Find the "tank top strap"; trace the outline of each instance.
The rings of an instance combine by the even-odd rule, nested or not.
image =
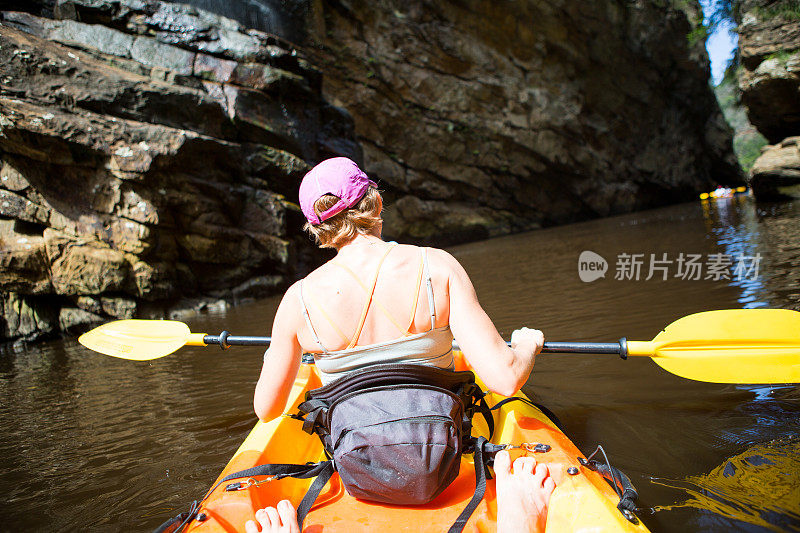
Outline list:
[[[396,245],[396,243],[387,247],[387,249],[379,261],[372,280],[371,287],[368,292],[368,297],[362,311],[358,326],[347,348],[349,349],[355,347],[365,324],[367,314],[372,302],[380,271],[383,264],[386,258]]]
[[[305,321],[315,340],[325,354],[330,353],[322,343],[314,327],[311,322],[307,307],[303,295],[303,281],[305,280],[300,280],[299,289],[299,293],[298,293],[302,308]]]
[[[420,292],[424,267],[424,249],[420,248],[420,259],[415,293],[413,300],[413,305],[410,316],[409,324],[404,333],[404,335],[409,336],[414,323]]]
[[[311,301],[315,307],[323,316],[331,326],[343,340],[346,344],[350,340],[348,336],[339,328],[337,324],[326,311],[324,307],[314,295],[313,293],[309,295]]]
[[[427,293],[431,318],[431,330],[435,329],[436,320],[436,316],[434,298],[432,283],[427,253],[427,247],[422,249],[423,258],[424,274],[426,281]]]
[[[373,300],[373,302],[378,308],[397,328],[401,334],[407,334],[407,330],[404,330],[402,326],[379,300]],[[346,272],[359,284],[366,294],[369,294],[370,289],[358,276],[354,271],[345,265],[333,261],[331,264],[340,268]],[[349,343],[349,338],[347,342]]]
[[[361,332],[364,328],[364,324],[367,320],[367,313],[372,303],[372,298],[375,294],[375,288],[378,284],[378,276],[381,272],[381,268],[389,253],[393,250],[397,243],[389,245],[378,263],[378,267],[375,270],[375,274],[372,278],[372,288],[369,290],[367,300],[364,304],[364,308],[361,312],[361,318],[358,322],[358,325],[351,341],[347,348],[353,348],[358,343],[358,339],[361,335]]]

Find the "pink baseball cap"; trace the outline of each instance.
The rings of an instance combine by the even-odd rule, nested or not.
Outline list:
[[[309,222],[313,225],[321,224],[325,220],[354,205],[364,196],[370,186],[377,187],[376,183],[369,179],[367,175],[350,159],[343,157],[337,157],[323,161],[310,170],[304,177],[299,188],[299,200],[302,211]],[[341,199],[336,204],[317,216],[314,207],[315,202],[326,194],[331,194]]]

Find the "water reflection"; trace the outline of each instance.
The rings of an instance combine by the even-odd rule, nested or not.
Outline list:
[[[800,475],[800,435],[789,435],[767,443],[754,445],[742,452],[731,457],[707,474],[688,477],[682,480],[652,479],[653,483],[680,490],[688,494],[688,498],[680,503],[663,507],[657,510],[675,510],[681,508],[695,508],[703,513],[696,520],[698,524],[720,524],[722,518],[730,520],[732,525],[739,524],[738,529],[746,529],[749,525],[773,531],[800,530],[800,484],[796,483]]]
[[[757,206],[748,194],[729,198],[710,199],[701,203],[708,233],[713,235],[726,254],[735,257],[759,257],[758,276],[747,276],[732,280],[730,284],[737,287],[742,291],[737,301],[745,308],[770,307],[783,307],[800,309],[800,235],[800,219],[797,215],[797,206],[792,203],[785,203]]]

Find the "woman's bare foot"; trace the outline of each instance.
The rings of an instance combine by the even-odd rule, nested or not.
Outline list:
[[[533,457],[520,457],[515,460],[512,467],[509,453],[504,450],[496,455],[494,463],[498,509],[497,526],[497,533],[535,533],[544,532],[547,518],[547,511],[550,497],[555,488],[555,482],[550,476],[546,465],[537,463]]]
[[[268,507],[256,511],[255,518],[261,526],[261,533],[299,533],[300,531],[297,520],[296,512],[293,506],[288,500],[283,500],[278,503],[277,508],[273,507]],[[259,529],[254,521],[246,521],[245,528],[246,533],[259,533]]]

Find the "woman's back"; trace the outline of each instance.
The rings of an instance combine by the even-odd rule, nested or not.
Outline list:
[[[366,346],[390,341],[431,330],[431,314],[424,265],[423,249],[415,246],[387,243],[377,239],[372,240],[364,239],[365,242],[346,247],[335,258],[313,272],[296,287],[308,312],[310,325],[298,331],[298,338],[304,350],[310,352],[324,351],[317,341],[317,337],[327,351],[338,351],[353,346]],[[433,295],[436,328],[445,328],[449,323],[448,272],[438,257],[438,250],[426,249]],[[365,309],[364,323],[359,333],[359,325]]]

